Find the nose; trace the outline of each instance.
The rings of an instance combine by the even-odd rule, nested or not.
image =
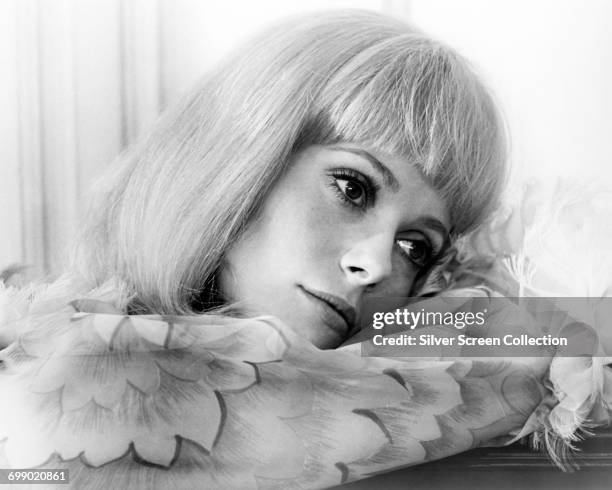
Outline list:
[[[354,286],[371,286],[377,284],[392,274],[392,254],[394,241],[393,237],[383,233],[375,235],[365,238],[353,243],[349,249],[343,254],[340,261],[340,265],[350,284]]]

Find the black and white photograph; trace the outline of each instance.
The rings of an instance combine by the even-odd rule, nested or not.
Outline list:
[[[0,0],[0,489],[377,489],[609,489],[612,479],[612,4],[609,0]]]

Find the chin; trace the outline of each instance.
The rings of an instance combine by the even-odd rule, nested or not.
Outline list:
[[[338,348],[344,340],[324,325],[320,325],[313,330],[311,325],[311,331],[307,335],[301,334],[304,336],[314,345],[318,348],[324,350]]]

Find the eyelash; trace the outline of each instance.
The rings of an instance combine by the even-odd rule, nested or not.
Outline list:
[[[428,267],[436,261],[438,254],[430,243],[428,239],[402,238],[396,240],[402,254],[411,262],[416,265],[419,269],[423,269]],[[425,257],[422,261],[414,259],[409,256],[409,251],[402,248],[401,243],[402,242],[422,243],[426,248]]]
[[[331,176],[331,180],[330,184],[332,188],[343,202],[353,208],[362,209],[370,207],[374,204],[378,188],[372,181],[370,178],[359,172],[349,168],[342,168],[333,171],[330,175]],[[340,180],[344,180],[348,182],[356,184],[362,188],[364,192],[364,204],[357,204],[345,194],[337,182]]]

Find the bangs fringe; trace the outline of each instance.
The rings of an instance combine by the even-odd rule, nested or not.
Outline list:
[[[505,143],[504,128],[491,97],[464,60],[449,49],[416,33],[397,36],[374,45],[355,56],[329,80],[315,104],[320,108],[307,126],[311,132],[309,143],[330,144],[346,141],[363,144],[387,153],[404,156],[419,168],[447,202],[455,234],[461,234],[480,224],[496,205],[506,178]]]

